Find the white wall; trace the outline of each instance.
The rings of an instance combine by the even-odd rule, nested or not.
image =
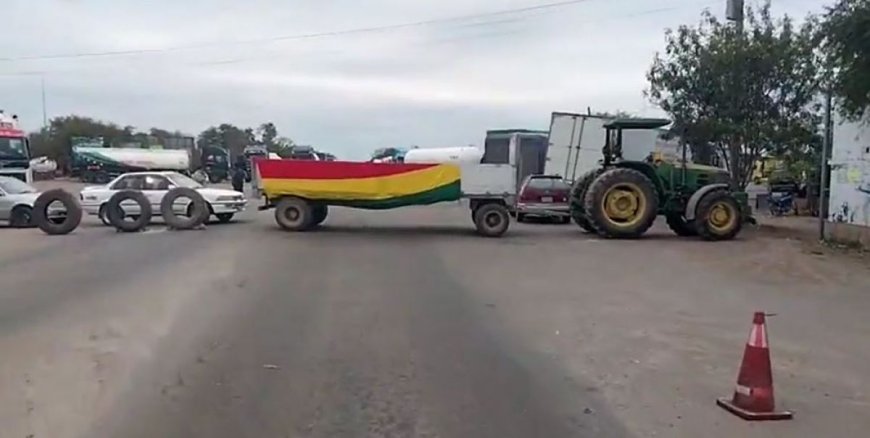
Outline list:
[[[845,223],[870,227],[870,126],[863,126],[853,123],[835,124],[832,147],[831,168],[831,191],[829,207],[829,220],[833,222]]]

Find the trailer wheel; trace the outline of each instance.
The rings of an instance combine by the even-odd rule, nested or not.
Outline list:
[[[482,205],[476,209],[474,220],[477,231],[480,235],[487,237],[501,237],[507,230],[510,223],[510,217],[508,209],[504,205],[493,203]]]
[[[192,229],[203,224],[208,217],[209,211],[206,202],[200,193],[193,189],[185,187],[177,187],[170,190],[163,198],[161,202],[160,209],[162,217],[165,222],[170,228],[182,230]],[[188,208],[188,216],[176,215],[173,208],[175,201],[179,198],[188,198],[191,202]]]
[[[135,232],[143,230],[150,223],[152,216],[152,209],[149,199],[142,192],[133,190],[124,190],[116,193],[110,198],[105,207],[105,215],[110,225],[115,227],[118,231],[127,232]],[[131,200],[137,203],[139,208],[139,215],[130,215],[130,221],[125,220],[126,214],[122,207],[121,203],[128,200]]]
[[[277,223],[282,229],[290,231],[304,231],[311,227],[314,222],[314,217],[313,210],[309,202],[303,199],[295,197],[284,197],[277,203],[275,211],[275,218]]]
[[[80,224],[82,217],[82,210],[76,197],[69,193],[61,189],[53,189],[42,193],[35,201],[33,209],[33,221],[44,233],[51,235],[60,235],[67,234],[74,230]],[[54,202],[59,202],[63,205],[65,212],[57,215],[48,211],[50,207]]]
[[[324,222],[328,214],[328,205],[318,205],[312,208],[312,225],[315,226],[319,225]]]

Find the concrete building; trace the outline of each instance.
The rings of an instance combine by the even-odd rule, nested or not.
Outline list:
[[[834,125],[830,164],[831,170],[830,196],[826,236],[834,241],[858,243],[870,248],[870,124],[863,125],[859,123],[842,123]]]

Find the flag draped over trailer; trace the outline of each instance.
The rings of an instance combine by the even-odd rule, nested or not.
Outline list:
[[[312,200],[318,200],[330,204],[372,209],[386,209],[412,205],[424,205],[460,199],[460,168],[450,164],[416,164],[283,160],[273,160],[259,159],[257,163],[261,187],[266,196],[272,199],[284,196],[296,196]]]

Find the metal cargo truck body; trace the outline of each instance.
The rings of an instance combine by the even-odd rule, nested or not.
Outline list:
[[[480,163],[489,164],[511,165],[515,170],[514,180],[516,185],[515,190],[518,190],[519,186],[527,176],[545,173],[545,166],[547,154],[547,132],[541,131],[518,129],[509,130],[493,130],[487,131],[484,155]]]
[[[604,126],[615,118],[594,115],[557,112],[553,112],[551,116],[550,129],[548,135],[548,147],[546,165],[543,173],[550,175],[559,175],[568,181],[574,181],[590,171],[599,167],[602,159],[602,151],[607,130]],[[624,159],[642,161],[655,149],[659,132],[655,130],[639,130],[637,131],[625,131],[621,140]]]

